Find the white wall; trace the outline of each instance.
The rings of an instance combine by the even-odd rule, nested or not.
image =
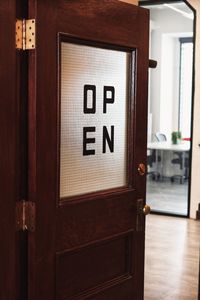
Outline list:
[[[193,29],[193,21],[168,8],[162,9],[151,8],[150,15],[151,19],[156,25],[151,34],[151,58],[158,61],[158,68],[150,71],[151,75],[150,80],[151,80],[150,99],[150,113],[152,113],[152,135],[159,131],[165,133],[168,139],[171,139],[171,132],[178,130],[178,109],[179,95],[178,91],[179,81],[179,59],[180,54],[179,37],[184,36],[191,36]]]
[[[194,104],[194,108],[193,131],[193,138],[192,161],[192,168],[191,189],[191,200],[190,217],[195,219],[196,215],[196,211],[198,207],[198,203],[200,203],[200,147],[198,146],[200,143],[200,0],[190,0],[188,1],[196,10],[196,17],[197,15],[196,24],[196,38],[195,61],[195,87]]]
[[[175,62],[179,61],[179,52],[176,51],[177,43],[178,39],[170,36],[169,34],[162,34],[161,39],[162,43],[161,62],[162,66],[161,71],[160,94],[160,114],[159,130],[156,130],[166,134],[168,140],[172,139],[171,138],[171,132],[177,130],[178,122],[174,122],[174,108],[177,112],[179,98],[177,92],[176,94],[178,84],[179,72],[179,65]],[[177,117],[175,121],[177,121]]]

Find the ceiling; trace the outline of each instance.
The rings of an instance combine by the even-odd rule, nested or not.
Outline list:
[[[166,3],[160,4],[152,4],[152,1],[145,1],[146,3],[141,6],[145,5],[146,8],[148,8],[152,10],[165,10],[169,9],[177,12],[178,13],[179,13],[187,18],[192,19],[194,18],[194,14],[193,12],[186,3],[182,1],[176,2],[175,3],[173,2],[166,1]],[[147,2],[151,2],[148,6]]]

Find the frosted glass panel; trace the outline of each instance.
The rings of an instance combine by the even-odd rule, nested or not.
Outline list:
[[[125,52],[99,48],[62,42],[61,45],[61,133],[60,156],[60,196],[61,198],[125,186],[127,183],[126,167],[127,161],[127,109],[128,87],[127,83],[129,71],[130,54]]]

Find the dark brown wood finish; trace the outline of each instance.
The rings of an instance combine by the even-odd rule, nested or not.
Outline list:
[[[196,212],[196,219],[199,220],[200,220],[200,204],[199,202],[198,209]]]
[[[1,1],[0,6],[0,25],[1,29],[0,40],[0,71],[1,93],[1,101],[0,118],[1,122],[0,131],[0,141],[1,139],[0,154],[1,165],[0,169],[1,189],[0,230],[0,263],[1,267],[0,278],[0,298],[6,300],[6,299],[13,300],[15,299],[13,291],[14,286],[16,290],[15,263],[15,202],[17,199],[16,184],[16,172],[17,168],[16,159],[17,144],[16,139],[16,130],[15,123],[17,123],[17,104],[15,94],[15,70],[16,66],[15,51],[13,48],[15,41],[14,27],[15,13],[15,1]]]
[[[15,219],[15,211],[16,201],[26,198],[26,140],[25,136],[26,121],[24,117],[26,114],[26,89],[24,88],[26,79],[26,65],[24,56],[15,49],[15,25],[16,17],[21,17],[25,14],[26,4],[24,0],[17,3],[13,0],[0,1],[0,42],[1,46],[0,51],[0,71],[1,93],[1,101],[0,118],[1,122],[0,131],[0,139],[1,143],[0,150],[0,169],[1,191],[0,199],[1,203],[0,208],[0,264],[1,268],[0,277],[0,299],[5,300],[20,300],[25,299],[26,287],[25,289],[26,263],[26,236],[22,233],[16,232]]]
[[[36,17],[37,39],[36,51],[30,54],[29,95],[29,199],[36,202],[36,231],[29,234],[29,300],[42,299],[54,300],[75,299],[111,299],[120,300],[143,299],[144,255],[144,227],[139,231],[137,212],[137,199],[145,199],[145,176],[139,176],[137,169],[138,163],[145,162],[146,154],[147,77],[148,67],[148,12],[143,9],[114,0],[106,1],[88,0],[64,1],[30,0],[29,17]],[[86,41],[97,42],[112,48],[118,47],[136,49],[136,66],[133,70],[133,77],[137,83],[132,87],[132,103],[129,116],[132,124],[129,128],[129,157],[131,157],[129,167],[130,185],[124,189],[98,193],[61,203],[57,193],[59,181],[59,93],[59,33]]]

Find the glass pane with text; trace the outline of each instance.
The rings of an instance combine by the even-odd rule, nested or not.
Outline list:
[[[127,182],[127,107],[129,91],[128,82],[130,71],[130,63],[131,55],[129,52],[100,48],[72,43],[61,42],[61,59],[60,63],[61,81],[61,101],[60,108],[61,112],[60,137],[60,199],[64,198],[81,195],[88,193],[126,186]]]

